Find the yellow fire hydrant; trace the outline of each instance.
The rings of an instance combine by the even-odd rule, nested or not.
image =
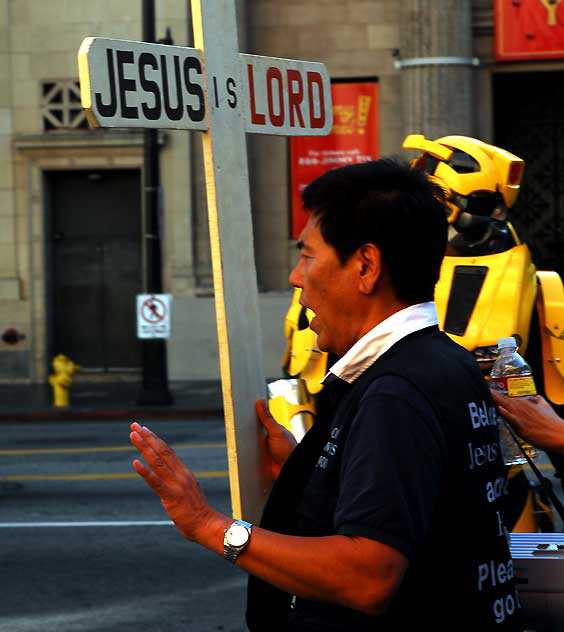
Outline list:
[[[72,382],[72,378],[75,372],[82,367],[76,364],[69,358],[63,354],[59,354],[53,358],[52,363],[54,374],[50,375],[49,382],[53,388],[54,402],[54,407],[69,407],[69,388]]]

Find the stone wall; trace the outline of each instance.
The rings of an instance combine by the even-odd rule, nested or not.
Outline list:
[[[0,342],[0,381],[44,380],[48,361],[45,355],[47,320],[46,293],[51,291],[46,274],[45,242],[48,238],[43,222],[46,209],[42,186],[43,169],[142,168],[142,156],[138,139],[109,143],[105,139],[85,141],[83,131],[61,130],[43,133],[41,81],[78,80],[77,51],[85,36],[102,36],[129,39],[141,39],[141,2],[106,0],[96,2],[55,0],[40,2],[33,0],[0,0],[0,298],[2,302],[0,333],[10,326],[25,334],[25,338],[13,347]],[[192,227],[189,135],[182,132],[169,132],[161,153],[161,164],[165,218],[164,265],[167,291],[182,295],[193,291]],[[181,0],[170,0],[157,3],[157,37],[164,37],[166,27],[170,27],[176,44],[186,45],[188,37],[186,3]]]

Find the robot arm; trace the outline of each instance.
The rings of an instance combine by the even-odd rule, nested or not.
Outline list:
[[[559,405],[564,404],[564,286],[558,273],[551,271],[538,271],[537,275],[539,286],[539,290],[537,294],[537,304],[542,350],[542,362],[545,392],[548,399],[553,403]]]

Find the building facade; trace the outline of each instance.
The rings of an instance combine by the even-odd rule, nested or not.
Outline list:
[[[138,379],[141,354],[136,333],[134,298],[141,291],[143,134],[135,130],[89,130],[80,104],[76,55],[84,36],[141,40],[141,0],[66,1],[0,0],[0,334],[11,328],[20,334],[0,341],[0,382],[45,382],[52,355],[64,351],[83,367],[82,379]],[[381,155],[400,154],[401,141],[407,133],[422,133],[433,139],[446,134],[468,134],[502,146],[525,159],[527,166],[524,187],[515,219],[541,265],[564,273],[564,255],[559,254],[564,218],[561,197],[564,191],[559,160],[564,154],[564,135],[559,115],[564,105],[564,60],[495,61],[493,0],[285,0],[237,0],[241,52],[324,62],[334,79],[377,78],[379,89],[378,118]],[[161,225],[164,289],[173,296],[173,334],[167,345],[170,379],[217,379],[219,374],[200,138],[197,132],[167,131],[159,134],[161,185]],[[290,230],[289,147],[287,138],[252,136],[248,140],[254,234],[266,376],[278,377],[284,344],[282,320],[291,295],[286,281],[296,254]],[[191,45],[191,17],[187,0],[155,0],[157,38],[164,38],[168,28],[175,45]]]

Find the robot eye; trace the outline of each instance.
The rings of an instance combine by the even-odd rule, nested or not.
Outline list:
[[[465,197],[467,201],[465,211],[474,215],[485,216],[491,216],[495,210],[499,202],[499,196],[494,193],[485,191],[481,192],[475,192]]]
[[[480,165],[472,156],[460,150],[454,149],[451,157],[447,163],[453,170],[461,174],[480,172]]]

